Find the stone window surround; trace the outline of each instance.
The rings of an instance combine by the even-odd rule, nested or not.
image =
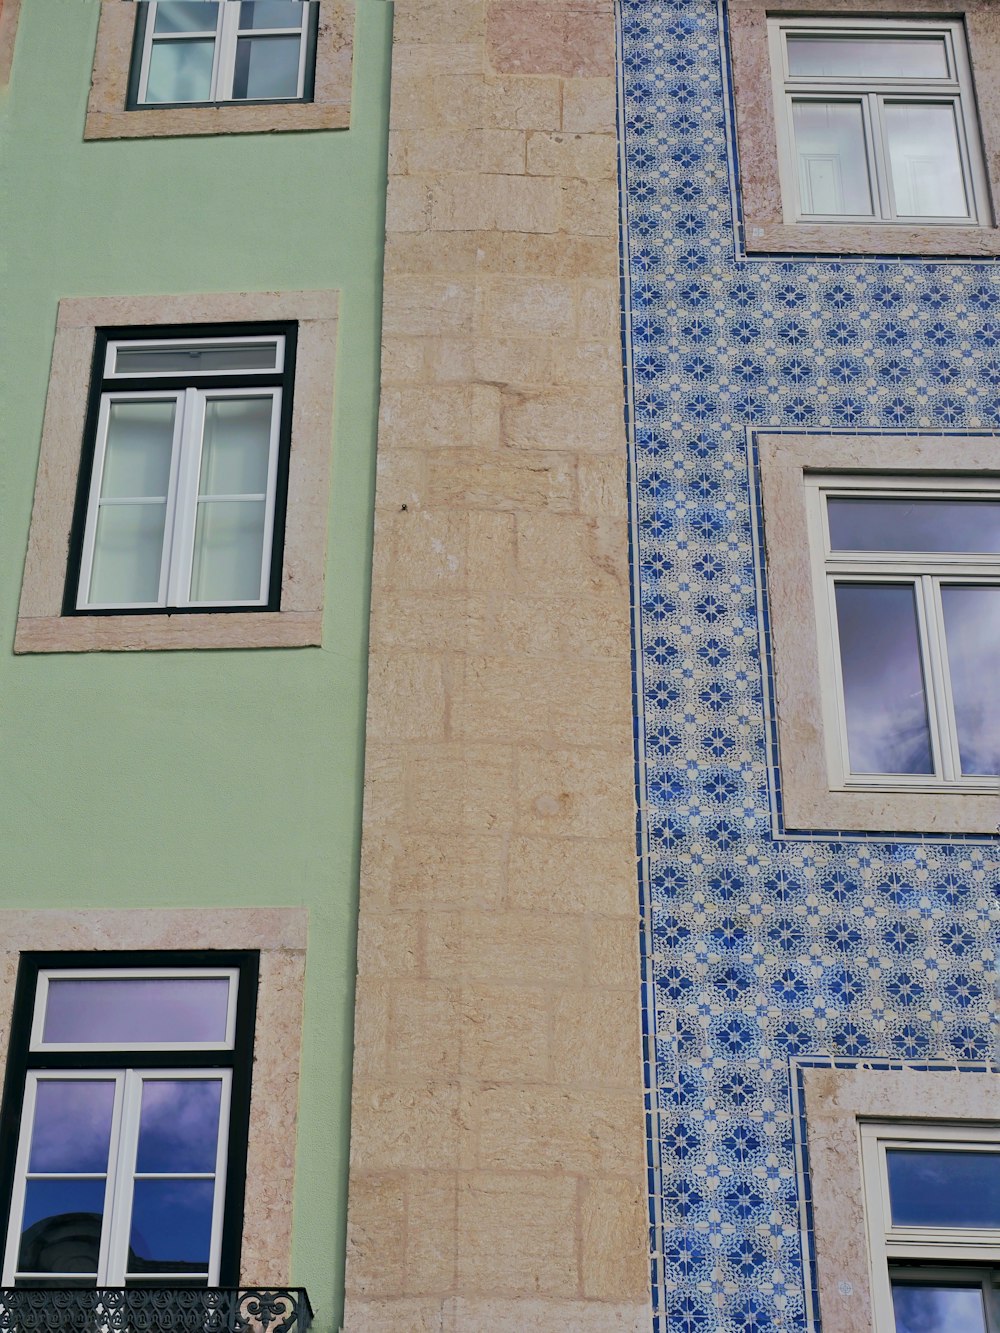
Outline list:
[[[6,1061],[19,959],[22,952],[80,950],[83,962],[88,952],[108,950],[260,950],[260,961],[240,1273],[243,1282],[282,1286],[290,1282],[293,1189],[307,925],[305,908],[187,909],[143,909],[127,910],[0,910],[0,1068]]]
[[[317,39],[314,95],[312,102],[244,105],[236,103],[197,107],[171,107],[125,110],[135,27],[135,0],[102,0],[84,137],[88,140],[341,129],[350,125],[354,8],[352,0],[321,0]]]
[[[1000,817],[1000,784],[997,793],[832,790],[828,774],[815,599],[806,502],[805,472],[977,475],[1000,475],[1000,450],[996,439],[955,436],[761,435],[758,439],[774,669],[774,706],[777,724],[785,828],[933,834],[996,834]]]
[[[922,1121],[943,1122],[998,1123],[998,1075],[954,1069],[886,1071],[829,1067],[804,1069],[805,1110],[820,1315],[824,1328],[836,1329],[838,1333],[872,1333],[871,1261],[866,1223],[858,1119]]]
[[[326,546],[327,506],[330,477],[338,296],[336,291],[63,299],[59,306],[31,524],[14,647],[15,653],[222,648],[299,647],[321,645]],[[256,321],[299,321],[280,611],[63,616],[62,608],[96,328],[104,326],[247,322]]]
[[[767,27],[767,18],[813,14],[893,17],[940,17],[943,11],[939,0],[861,0],[729,0],[729,31],[736,116],[745,249],[749,253],[773,253],[986,256],[1000,255],[1000,229],[996,226],[912,226],[904,224],[784,223]],[[995,0],[966,0],[946,7],[949,18],[965,18],[984,158],[995,221],[1000,209],[1000,26],[997,22]]]
[[[5,88],[9,80],[14,49],[21,0],[0,0],[0,88]]]

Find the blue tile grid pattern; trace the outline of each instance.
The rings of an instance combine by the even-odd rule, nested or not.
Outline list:
[[[784,832],[770,710],[769,632],[754,455],[754,432],[1000,433],[1000,274],[994,261],[739,256],[736,162],[725,50],[725,5],[714,0],[620,0],[619,15],[625,333],[631,440],[637,749],[646,974],[644,983],[653,1300],[658,1333],[786,1333],[819,1329],[794,1069],[803,1062],[997,1070],[996,1000],[1000,857],[997,839]]]

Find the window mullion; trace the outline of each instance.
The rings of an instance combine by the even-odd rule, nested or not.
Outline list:
[[[235,74],[235,67],[237,48],[237,38],[241,5],[230,0],[222,0],[220,7],[220,21],[219,36],[217,40],[217,58],[215,72],[215,83],[213,89],[213,100],[228,101],[232,99]]]
[[[866,98],[866,113],[873,172],[873,183],[879,219],[884,220],[896,220],[895,195],[891,174],[884,116],[882,112],[884,98],[882,94],[870,93]]]
[[[941,595],[940,578],[927,575],[922,578],[922,597],[926,610],[928,651],[933,682],[937,720],[936,728],[944,779],[953,783],[961,778],[961,764],[944,629],[943,605]]]
[[[204,418],[205,399],[203,393],[193,388],[184,390],[184,423],[177,474],[173,509],[169,517],[171,542],[167,604],[173,606],[183,605],[189,602],[191,570]]]
[[[121,1220],[121,1194],[127,1176],[121,1169],[123,1152],[127,1152],[129,1128],[129,1071],[119,1071],[113,1075],[116,1084],[115,1101],[109,1147],[108,1170],[105,1195],[105,1214],[102,1229],[98,1266],[97,1285],[123,1285],[128,1243],[128,1215],[123,1224]],[[123,1225],[125,1230],[124,1242],[119,1241],[119,1233]]]

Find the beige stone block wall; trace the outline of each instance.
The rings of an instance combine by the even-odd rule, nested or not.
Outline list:
[[[382,371],[345,1326],[351,1331],[646,1330],[650,1327],[632,745],[625,441],[619,324],[613,0],[396,0]]]

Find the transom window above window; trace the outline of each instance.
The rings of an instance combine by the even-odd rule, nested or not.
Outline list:
[[[892,1124],[861,1121],[860,1128],[867,1219],[874,1281],[873,1292],[877,1333],[999,1333],[1000,1324],[1000,1129],[969,1124]]]
[[[991,225],[988,195],[964,26],[959,22],[785,18],[769,20],[781,181],[786,222],[918,223],[922,225]]]
[[[276,608],[281,562],[281,538],[288,457],[295,332],[293,325],[276,332],[213,336],[150,337],[147,331],[99,333],[88,436],[89,450],[81,476],[66,613],[124,611]]]
[[[135,107],[240,102],[311,101],[315,55],[315,33],[318,7],[315,0],[140,0],[134,54],[130,106]]]
[[[832,780],[843,788],[995,790],[1000,769],[1000,698],[994,688],[1000,630],[1000,481],[970,484],[959,479],[807,476],[821,657],[828,736],[835,736]]]

